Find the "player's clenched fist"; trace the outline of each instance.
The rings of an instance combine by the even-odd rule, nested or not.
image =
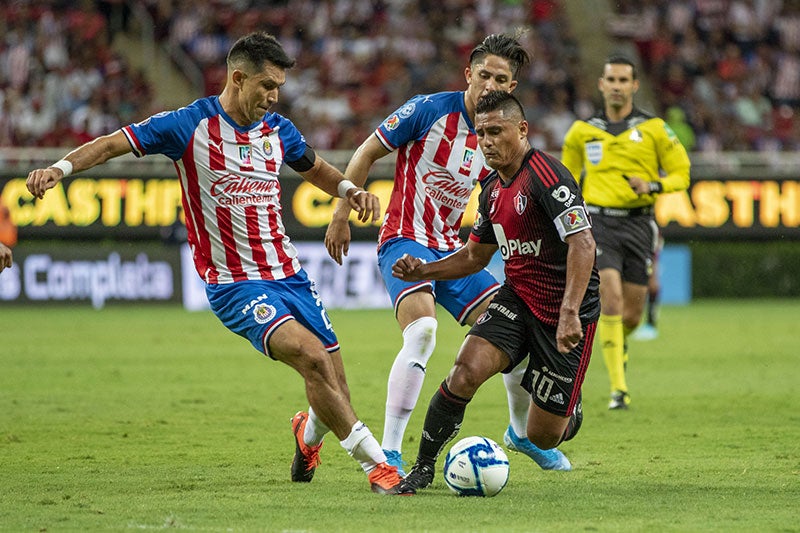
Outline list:
[[[392,272],[394,277],[407,281],[417,281],[426,279],[419,270],[424,264],[424,262],[418,258],[405,254],[397,260],[392,267]]]
[[[61,169],[49,167],[48,168],[32,170],[29,174],[26,183],[27,188],[32,195],[39,199],[43,198],[46,191],[54,187],[62,178],[64,173]]]
[[[373,194],[359,188],[347,192],[347,200],[351,208],[355,210],[359,214],[358,218],[360,222],[365,222],[369,220],[374,223],[379,219],[380,213],[380,205],[379,198]]]

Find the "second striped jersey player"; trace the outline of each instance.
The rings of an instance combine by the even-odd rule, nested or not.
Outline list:
[[[458,280],[424,280],[409,282],[393,277],[391,269],[396,260],[406,254],[434,261],[453,253],[463,246],[459,233],[464,212],[474,188],[489,172],[479,147],[474,125],[475,109],[480,98],[492,90],[513,91],[520,68],[529,61],[528,54],[513,36],[491,34],[473,49],[464,72],[467,87],[465,91],[417,95],[389,115],[361,145],[348,165],[344,175],[358,185],[365,183],[370,168],[377,159],[397,151],[393,188],[379,236],[378,260],[383,280],[394,306],[396,319],[403,333],[403,346],[394,361],[389,377],[383,445],[389,459],[402,466],[401,449],[404,432],[422,386],[427,362],[434,349],[437,324],[435,303],[439,303],[461,324],[474,324],[500,286],[486,269]],[[540,451],[524,437],[529,397],[519,385],[521,375],[508,377],[507,388],[512,423],[505,434],[510,445],[532,457],[543,469],[569,470],[570,463],[559,450]],[[348,208],[337,208],[326,236],[326,245],[331,256],[340,263],[349,243]]]

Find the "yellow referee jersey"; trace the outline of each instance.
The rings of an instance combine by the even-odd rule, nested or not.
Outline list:
[[[634,108],[633,112],[620,123],[610,123],[602,110],[587,121],[576,120],[566,134],[562,151],[562,161],[581,185],[586,204],[615,208],[633,208],[652,205],[660,191],[665,193],[687,189],[690,181],[690,160],[685,149],[669,126],[661,119]],[[653,194],[637,195],[630,187],[625,176],[635,176],[651,182]]]

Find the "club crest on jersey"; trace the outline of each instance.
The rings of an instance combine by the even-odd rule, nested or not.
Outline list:
[[[480,315],[477,319],[475,323],[477,325],[483,324],[485,322],[490,319],[491,319],[491,314],[487,311],[486,311]]]
[[[239,157],[242,165],[248,166],[252,166],[251,155],[251,145],[238,145],[239,153]]]
[[[465,150],[462,158],[461,169],[466,170],[468,173],[471,169],[475,154],[475,150],[470,148],[465,148]]]
[[[271,157],[273,153],[273,148],[269,139],[270,138],[264,138],[263,143],[263,149],[267,157]]]
[[[399,118],[408,118],[414,113],[415,109],[415,103],[411,102],[403,106],[398,112]]]
[[[253,315],[256,322],[260,324],[264,324],[276,316],[276,308],[270,304],[261,303],[256,305],[253,309]]]
[[[602,158],[603,152],[602,142],[589,142],[585,144],[585,150],[587,159],[594,165],[598,164]]]
[[[528,198],[519,191],[514,198],[514,203],[515,209],[518,215],[522,215],[526,208],[528,202]]]
[[[384,124],[387,130],[393,130],[397,128],[399,124],[400,119],[396,113],[395,116],[394,114],[390,118],[386,120]]]

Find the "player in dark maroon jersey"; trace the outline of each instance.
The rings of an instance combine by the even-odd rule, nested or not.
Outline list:
[[[407,255],[394,263],[393,274],[402,280],[451,279],[466,276],[486,266],[498,248],[505,263],[506,282],[466,337],[451,371],[430,402],[423,429],[416,464],[400,485],[401,492],[412,493],[432,483],[436,460],[446,444],[458,433],[467,405],[481,384],[497,373],[507,373],[530,354],[522,385],[532,396],[526,435],[538,448],[549,449],[575,436],[582,422],[581,387],[590,360],[593,338],[599,314],[599,279],[595,266],[595,243],[580,189],[568,170],[554,158],[530,146],[527,138],[528,126],[520,103],[512,94],[494,90],[479,101],[476,114],[476,131],[485,159],[494,172],[488,176],[480,197],[478,216],[467,245],[447,258],[426,263]]]

